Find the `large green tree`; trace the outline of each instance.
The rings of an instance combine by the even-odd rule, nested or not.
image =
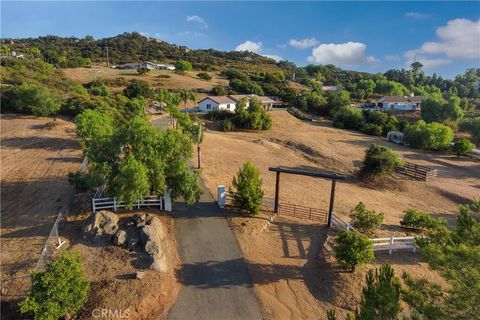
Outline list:
[[[61,106],[56,97],[44,86],[36,85],[26,83],[21,85],[15,90],[14,107],[18,112],[31,113],[38,116],[47,116],[55,114],[59,111]]]
[[[451,123],[457,123],[464,115],[462,110],[460,106],[461,101],[462,100],[455,96],[450,97],[446,102],[440,95],[433,95],[429,96],[422,101],[421,114],[422,119],[428,122]]]

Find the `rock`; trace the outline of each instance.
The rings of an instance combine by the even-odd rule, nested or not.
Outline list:
[[[136,250],[135,249],[139,242],[138,238],[132,237],[130,238],[128,238],[127,245],[127,249],[130,251]]]
[[[96,242],[110,241],[115,233],[118,229],[118,225],[119,217],[114,213],[109,211],[103,210],[95,213],[88,218],[82,230],[84,238],[88,239],[92,239]]]
[[[163,254],[159,255],[154,256],[154,260],[150,267],[150,268],[160,272],[164,272],[164,273],[168,272],[168,266],[166,256]]]
[[[131,219],[135,224],[136,225],[141,222],[145,221],[146,219],[146,214],[144,213],[135,213]]]
[[[113,243],[118,246],[122,246],[126,241],[127,237],[127,235],[126,231],[120,230],[119,230],[115,233]]]
[[[137,271],[136,274],[136,279],[140,280],[141,279],[142,279],[145,273],[146,272],[141,271]]]
[[[141,223],[140,240],[143,246],[145,251],[153,258],[153,262],[150,268],[163,272],[168,272],[168,266],[166,257],[165,253],[166,249],[165,238],[165,231],[163,225],[159,219],[151,215],[147,215],[145,220]]]

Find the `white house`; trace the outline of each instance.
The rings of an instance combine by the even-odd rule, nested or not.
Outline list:
[[[332,85],[322,85],[322,90],[325,91],[337,91],[339,90],[338,86]]]
[[[218,96],[209,96],[203,99],[198,102],[198,106],[199,111],[204,112],[208,112],[216,110],[228,110],[234,112],[236,108],[237,103],[242,99],[246,98],[246,107],[248,108],[250,104],[250,99],[254,97],[261,101],[263,106],[267,110],[271,110],[276,101],[268,97],[264,96],[259,96],[251,94],[249,95],[240,95]]]
[[[228,110],[234,112],[236,107],[236,102],[228,97],[226,96],[208,96],[198,102],[198,107],[199,111],[204,112],[210,112],[216,110]]]
[[[377,107],[384,110],[412,111],[419,110],[422,102],[423,98],[422,96],[414,96],[410,97],[404,96],[385,96],[377,101]]]

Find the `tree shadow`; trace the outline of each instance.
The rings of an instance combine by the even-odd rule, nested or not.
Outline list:
[[[38,149],[59,151],[69,149],[74,149],[76,150],[80,148],[78,141],[74,139],[51,137],[14,137],[12,138],[2,139],[1,143],[3,147],[25,149]]]
[[[50,157],[45,160],[48,160],[64,162],[78,163],[82,163],[83,159],[82,157],[70,157],[67,156],[63,157]]]

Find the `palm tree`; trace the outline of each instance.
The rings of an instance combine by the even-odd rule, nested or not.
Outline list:
[[[201,145],[203,141],[204,133],[204,128],[203,124],[199,123],[198,124],[194,126],[196,127],[194,133],[193,131],[192,138],[193,142],[197,145],[197,168],[200,169],[201,167]]]
[[[188,113],[188,109],[187,104],[190,99],[191,95],[191,91],[185,88],[183,88],[179,91],[179,95],[181,99],[184,103],[184,105]]]

